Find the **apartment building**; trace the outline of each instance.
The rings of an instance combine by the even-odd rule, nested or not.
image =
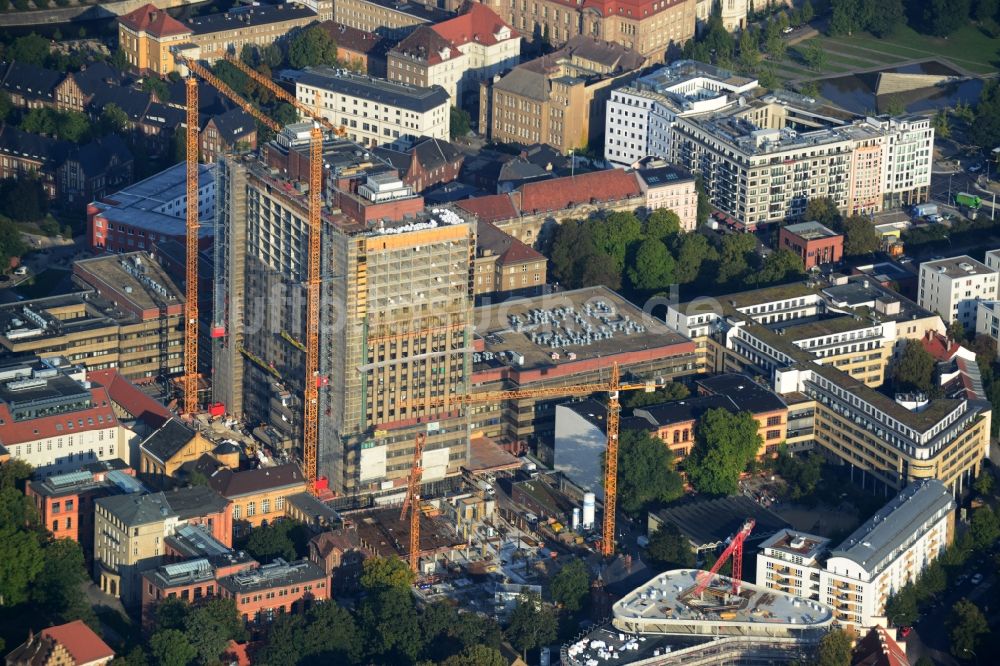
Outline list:
[[[805,222],[781,227],[779,233],[778,248],[792,251],[801,259],[806,270],[828,263],[835,263],[841,260],[843,252],[844,236],[817,222]]]
[[[210,487],[231,502],[234,528],[236,536],[245,535],[254,528],[270,523],[286,516],[286,498],[307,491],[307,484],[298,466],[294,462],[281,465],[249,470],[221,469],[212,474],[208,482]]]
[[[739,76],[729,71],[696,61],[679,60],[656,70],[612,91],[605,116],[605,159],[617,166],[629,167],[647,156],[670,157],[671,128],[677,117],[710,112],[724,108],[743,95],[750,93],[758,87],[758,80]]]
[[[447,397],[467,391],[471,358],[472,266],[475,250],[475,220],[444,206],[398,222],[352,220],[335,207],[324,206],[323,274],[337,275],[323,291],[320,324],[319,469],[338,493],[397,493],[408,477],[416,433],[428,434],[423,463],[425,483],[452,483],[468,456],[467,420],[460,405],[449,402]],[[277,177],[262,163],[249,159],[223,161],[218,240],[216,321],[220,335],[214,339],[215,397],[232,414],[270,415],[272,427],[283,430],[293,442],[301,428],[302,354],[304,315],[301,286],[305,278],[307,203],[291,181]],[[268,301],[267,310],[254,306]]]
[[[958,320],[968,332],[975,330],[977,323],[977,310],[980,302],[997,299],[1000,273],[966,255],[960,256],[926,262],[920,264],[918,301],[922,307],[938,313],[948,323]]]
[[[809,441],[846,465],[862,484],[896,491],[915,479],[937,478],[958,494],[977,475],[987,448],[991,413],[987,404],[963,391],[930,401],[924,396],[890,396],[876,389],[884,383],[887,367],[903,339],[923,340],[928,331],[945,332],[941,318],[859,276],[843,284],[818,288],[801,283],[668,306],[667,325],[693,338],[702,364],[718,371],[741,371],[765,377],[779,394],[788,398],[790,412],[795,412],[796,430],[806,432],[796,445]]]
[[[515,29],[532,41],[541,39],[552,45],[559,47],[578,36],[586,36],[620,44],[654,61],[661,60],[668,51],[673,52],[694,36],[696,0],[643,0],[633,3],[624,3],[617,0],[583,0],[575,5],[555,0],[489,0],[486,4]]]
[[[94,503],[97,498],[118,494],[146,493],[145,488],[134,478],[133,473],[122,461],[115,459],[82,465],[79,471],[56,475],[26,482],[25,495],[32,500],[38,513],[39,522],[57,539],[64,538],[79,542],[85,557],[89,559],[93,552],[94,524]]]
[[[907,584],[915,582],[923,570],[940,556],[953,539],[956,504],[949,488],[936,479],[917,481],[906,488],[836,547],[826,538],[786,529],[769,538],[761,544],[757,557],[756,579],[761,586],[822,602],[833,609],[839,624],[859,629],[875,626],[883,622],[887,599]]]
[[[399,0],[341,0],[334,3],[334,21],[339,24],[362,31],[375,34],[381,38],[397,42],[403,39],[419,25],[431,25],[442,22],[454,17],[453,11],[439,8],[433,4],[403,2]]]
[[[975,331],[976,335],[987,335],[995,341],[1000,341],[1000,301],[995,300],[979,301],[976,313],[976,326]],[[998,345],[998,356],[1000,356],[1000,345]]]
[[[85,463],[118,461],[126,464],[129,456],[127,441],[115,415],[106,388],[89,385],[83,367],[71,365],[62,358],[43,359],[22,357],[8,360],[0,366],[0,443],[12,457],[30,464],[39,478],[78,471]]]
[[[183,244],[186,238],[186,165],[182,163],[172,166],[159,173],[89,204],[87,210],[89,245],[95,251],[130,252],[138,250],[151,250],[154,242],[176,241]],[[211,244],[215,204],[215,165],[199,164],[199,246],[204,249]]]
[[[665,161],[653,158],[642,160],[637,164],[636,174],[641,188],[646,198],[646,210],[651,211],[665,208],[675,212],[680,220],[681,231],[693,232],[697,226],[697,198],[696,181],[690,174],[682,169],[667,165]]]
[[[486,222],[480,222],[477,226],[476,255],[474,263],[475,279],[474,292],[477,296],[482,294],[525,291],[541,288],[546,282],[547,259],[544,255]]]
[[[453,106],[464,108],[473,112],[478,110],[479,98],[479,83],[517,65],[519,61],[521,37],[488,6],[478,3],[468,3],[458,16],[432,26],[419,26],[389,51],[387,58],[387,79],[423,87],[439,85],[448,93]]]
[[[120,599],[127,609],[137,609],[142,602],[142,574],[162,564],[167,553],[166,540],[185,525],[203,525],[214,539],[228,546],[232,544],[232,519],[228,501],[209,488],[202,485],[175,489],[165,493],[119,495],[96,499],[94,534],[94,575],[103,592]]]
[[[421,87],[369,77],[327,67],[316,67],[297,72],[282,72],[282,79],[294,82],[297,100],[311,107],[318,103],[323,117],[332,123],[347,128],[347,138],[366,147],[373,147],[408,140],[412,141],[423,136],[447,140],[450,134],[450,119],[449,98],[447,92],[439,86]]]
[[[572,37],[560,50],[520,65],[508,73],[481,84],[479,126],[493,141],[526,145],[544,143],[564,153],[582,148],[599,136],[606,102],[613,87],[627,78],[645,63],[646,58],[634,50],[589,36]]]
[[[147,4],[118,17],[118,43],[131,67],[142,72],[151,72],[162,77],[179,70],[172,50],[181,49],[187,57],[211,62],[224,57],[228,50],[238,54],[245,44],[260,47],[269,46],[295,28],[305,27],[315,21],[333,18],[332,2],[321,0],[313,8],[297,3],[240,6],[221,13],[193,17],[181,22],[153,4]]]

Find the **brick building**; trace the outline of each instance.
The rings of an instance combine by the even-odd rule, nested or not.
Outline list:
[[[397,169],[404,184],[417,193],[441,183],[446,183],[457,179],[464,162],[465,154],[453,144],[445,140],[429,137],[422,137],[407,149],[381,147],[374,149],[373,153],[383,159]]]
[[[221,598],[232,598],[243,621],[252,627],[270,624],[278,615],[305,612],[313,603],[330,600],[330,584],[326,572],[312,561],[304,560],[289,563],[278,557],[273,563],[226,576],[217,580]]]
[[[25,109],[52,107],[56,105],[56,88],[65,76],[58,72],[35,65],[21,62],[0,63],[0,89],[7,93],[14,107]]]
[[[477,229],[476,256],[474,263],[475,278],[474,291],[476,295],[494,293],[525,291],[541,288],[546,282],[547,258],[539,252],[487,222],[478,222]]]
[[[840,261],[843,253],[844,236],[817,222],[805,222],[785,226],[780,229],[779,236],[779,249],[786,249],[790,250],[800,257],[806,270],[819,265]]]
[[[320,25],[337,45],[337,61],[342,63],[350,69],[371,75],[384,78],[386,74],[386,53],[391,41],[375,33],[362,30],[332,21],[324,21]]]
[[[224,154],[230,152],[239,152],[252,150],[257,147],[257,127],[255,119],[240,108],[235,108],[211,117],[203,125],[199,135],[200,159],[206,163],[214,163]]]
[[[237,536],[246,534],[252,529],[286,516],[286,497],[307,491],[307,483],[295,462],[271,467],[247,470],[219,469],[209,479],[209,486],[231,502],[234,529]]]

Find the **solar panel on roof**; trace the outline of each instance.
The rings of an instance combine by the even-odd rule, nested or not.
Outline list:
[[[81,471],[54,476],[49,479],[49,483],[56,488],[60,488],[69,486],[91,480],[92,476],[90,472]]]

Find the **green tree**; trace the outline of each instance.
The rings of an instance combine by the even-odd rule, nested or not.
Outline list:
[[[753,73],[757,71],[761,61],[761,56],[758,45],[759,41],[756,35],[750,29],[746,29],[741,32],[739,43],[739,60],[741,69],[747,73]]]
[[[949,323],[947,327],[947,336],[953,341],[961,344],[965,342],[966,338],[966,332],[962,323],[956,319]]]
[[[301,642],[303,654],[309,663],[349,664],[356,663],[360,660],[363,650],[362,636],[353,616],[345,609],[332,600],[312,606],[307,616],[308,623]]]
[[[623,407],[627,409],[633,409],[649,405],[654,405],[686,398],[690,395],[690,391],[685,385],[678,382],[670,382],[650,392],[642,391],[630,391],[625,393],[622,402]]]
[[[954,604],[948,622],[951,655],[964,659],[981,649],[981,641],[990,631],[987,621],[980,609],[975,603],[963,598]]]
[[[465,110],[452,105],[450,108],[450,138],[453,140],[466,137],[471,130],[471,118],[469,113]]]
[[[414,661],[424,647],[424,637],[421,632],[416,609],[410,590],[397,587],[384,587],[364,599],[359,610],[360,626],[365,627],[368,637],[368,649],[370,658],[377,663],[402,663]]]
[[[822,456],[815,452],[803,459],[792,456],[783,446],[779,451],[774,466],[775,472],[787,483],[790,499],[797,501],[813,494],[822,477]]]
[[[186,621],[191,608],[189,604],[184,600],[176,597],[172,598],[168,597],[161,600],[157,605],[155,611],[155,625],[159,630],[172,629],[183,631],[186,625]]]
[[[689,540],[683,535],[675,524],[668,522],[663,525],[649,537],[649,543],[646,548],[646,554],[660,570],[668,570],[674,568],[686,568],[695,566],[695,556]]]
[[[748,260],[750,255],[755,252],[757,245],[756,237],[752,234],[735,233],[723,236],[717,279],[718,284],[725,284],[740,279],[749,272],[750,266]]]
[[[197,657],[197,651],[190,643],[184,633],[175,629],[159,630],[150,638],[149,647],[154,663],[160,666],[187,666]]]
[[[274,111],[273,118],[282,125],[286,125],[295,122],[297,119],[297,114],[294,108],[289,103],[281,102],[276,107]]]
[[[973,4],[973,15],[976,20],[980,22],[994,20],[998,15],[998,9],[1000,9],[1000,4],[995,0],[976,0]]]
[[[256,560],[268,563],[279,557],[289,561],[296,559],[296,552],[294,544],[280,525],[269,525],[265,527],[258,527],[251,532],[246,544],[246,549]]]
[[[45,564],[38,534],[36,530],[37,518],[32,502],[13,486],[8,485],[0,488],[0,606],[15,606],[29,600],[32,584],[44,568]]]
[[[643,226],[643,234],[648,238],[663,240],[668,237],[676,236],[681,230],[681,221],[678,215],[672,210],[665,208],[661,208],[653,211],[649,214]]]
[[[13,458],[0,466],[0,489],[11,488],[24,492],[27,481],[31,479],[33,472],[32,466],[24,460]]]
[[[759,425],[749,412],[732,413],[722,408],[708,410],[697,423],[694,447],[685,462],[685,468],[690,482],[698,492],[714,495],[728,495],[737,493],[739,476],[755,458],[762,445],[762,440],[758,432]]]
[[[587,221],[586,227],[597,250],[613,258],[620,271],[624,268],[627,250],[632,243],[640,239],[642,235],[642,225],[638,218],[631,212],[610,212],[604,220],[595,219]]]
[[[913,624],[918,617],[917,597],[914,587],[910,584],[906,584],[895,593],[888,598],[885,610],[887,618],[896,626],[908,626]]]
[[[922,30],[934,36],[943,37],[947,36],[959,28],[968,20],[970,11],[970,0],[927,0],[919,4],[923,7],[923,18]]]
[[[939,559],[935,560],[920,574],[914,587],[918,598],[921,602],[939,594],[946,590],[947,586],[947,575]]]
[[[847,632],[841,629],[832,629],[821,639],[817,655],[816,666],[850,666],[852,655],[852,638]]]
[[[190,611],[185,620],[186,635],[190,644],[196,651],[199,663],[206,664],[217,662],[220,654],[225,650],[230,640],[246,639],[246,632],[239,616],[233,599],[219,599],[210,600]]]
[[[284,60],[284,56],[279,46],[273,44],[264,48],[261,53],[261,61],[265,64],[272,70],[280,66]]]
[[[460,653],[456,655],[452,655],[442,662],[442,666],[508,666],[508,661],[503,656],[498,649],[481,645],[473,645],[466,648]]]
[[[336,45],[328,33],[319,26],[312,26],[299,32],[288,41],[288,60],[291,67],[298,69],[320,65],[333,65],[337,63],[337,49]]]
[[[128,128],[129,122],[129,117],[119,106],[113,103],[110,103],[103,108],[101,113],[100,120],[103,133],[107,134],[124,132]]]
[[[550,589],[553,600],[567,610],[574,613],[580,610],[589,593],[590,585],[590,575],[584,562],[580,559],[572,559],[553,576]]]
[[[643,512],[647,506],[654,503],[671,501],[683,495],[683,482],[674,465],[673,453],[668,446],[645,431],[627,430],[620,432],[618,478],[618,499],[620,508],[627,513],[634,516]]]
[[[109,60],[109,65],[119,71],[127,71],[129,67],[127,56],[123,50],[119,48],[114,50]]]
[[[9,48],[7,55],[9,59],[20,62],[40,66],[44,66],[50,50],[48,40],[34,33],[28,35],[17,37]]]
[[[976,145],[987,150],[990,150],[1000,144],[1000,83],[994,80],[986,82],[983,87],[973,115],[973,121],[970,125],[968,134],[971,141]]]
[[[367,591],[376,591],[391,588],[408,591],[415,581],[415,575],[410,569],[407,563],[398,557],[393,556],[389,557],[371,557],[366,559],[363,564],[363,572],[361,578],[361,584]]]
[[[75,143],[81,143],[89,139],[91,132],[91,127],[88,118],[82,113],[75,111],[68,111],[63,113],[59,114],[57,121],[57,131],[59,138]]]
[[[848,256],[857,256],[870,254],[876,252],[880,245],[880,236],[869,219],[858,215],[852,215],[843,221],[843,231],[845,236],[844,245],[844,253]]]
[[[713,263],[719,260],[718,253],[705,236],[697,233],[680,235],[676,248],[676,260],[674,274],[676,281],[681,284],[688,284],[696,281],[701,273],[702,269],[706,262]]]
[[[513,612],[506,634],[512,645],[521,652],[522,658],[526,659],[527,651],[550,644],[557,639],[557,621],[555,615],[547,608],[542,605],[541,600],[537,595],[522,595]]]
[[[814,9],[812,4],[810,0],[805,0],[801,8],[800,16],[802,23],[807,24],[813,20],[814,16]]]
[[[698,226],[702,226],[706,224],[711,213],[712,205],[704,187],[703,179],[701,175],[697,175],[695,181],[697,197],[697,222]]]
[[[905,340],[903,350],[898,360],[890,370],[890,376],[895,390],[901,392],[918,391],[929,393],[932,387],[935,364],[934,359],[923,347],[918,340]]]
[[[976,548],[985,549],[993,545],[1000,537],[1000,521],[990,506],[984,506],[974,511],[970,525],[970,531]]]
[[[840,212],[832,198],[828,197],[810,199],[807,204],[803,219],[807,221],[815,221],[832,228],[840,228],[841,218]]]
[[[8,94],[4,91],[0,91],[0,124],[6,121],[13,107],[12,102]]]
[[[55,136],[57,129],[57,113],[51,109],[45,108],[36,108],[31,110],[22,117],[21,124],[21,129],[26,132],[51,136]]]
[[[45,544],[42,552],[43,566],[31,587],[31,599],[32,607],[44,613],[49,619],[58,623],[65,623],[77,619],[83,619],[92,624],[97,622],[84,593],[84,585],[89,581],[83,552],[78,542],[68,539],[54,539]]]
[[[4,214],[17,221],[37,221],[43,219],[48,212],[49,200],[42,183],[35,177],[23,177],[16,179],[8,180],[0,182],[0,208]],[[17,249],[18,245],[12,245],[11,249]],[[24,248],[23,243],[19,247]]]
[[[784,282],[800,277],[804,274],[803,262],[799,255],[787,249],[782,248],[770,254],[763,262],[759,270],[748,279],[759,285],[766,285]]]
[[[170,101],[170,93],[169,88],[164,80],[154,75],[150,74],[145,77],[142,84],[142,90],[151,94],[161,103],[166,103]]]
[[[822,45],[817,41],[810,41],[806,47],[803,56],[806,63],[811,69],[818,71],[822,70],[825,66],[827,61],[826,56],[826,52]]]
[[[951,134],[949,118],[948,113],[946,109],[939,109],[933,117],[932,122],[937,137],[944,138],[949,138]]]
[[[994,487],[994,480],[992,474],[984,468],[976,479],[973,487],[976,493],[983,497],[987,497],[991,495]]]
[[[640,242],[632,264],[627,270],[627,275],[634,289],[638,291],[655,291],[665,289],[673,283],[674,260],[666,246],[661,240],[654,238],[649,238]]]

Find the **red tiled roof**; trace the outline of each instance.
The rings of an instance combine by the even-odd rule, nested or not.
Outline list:
[[[113,658],[116,654],[108,645],[81,620],[77,620],[70,623],[45,629],[41,632],[43,636],[50,638],[63,646],[73,658],[76,664],[85,664],[96,661]]]
[[[462,55],[449,41],[427,26],[419,26],[395,46],[390,53],[400,54],[410,58],[423,61],[430,65],[440,64],[446,60],[441,54],[446,52],[448,60],[456,58]]]
[[[107,390],[102,387],[93,387],[91,393],[93,407],[89,409],[19,421],[12,420],[9,407],[6,403],[0,403],[0,416],[4,425],[0,425],[0,444],[7,447],[18,444],[94,430],[116,427],[118,423],[111,406]],[[71,421],[73,428],[68,426]]]
[[[127,27],[138,32],[145,32],[156,37],[186,34],[193,34],[192,30],[179,21],[173,18],[165,11],[152,4],[147,4],[137,9],[118,17],[118,21]]]
[[[857,644],[851,661],[852,666],[909,666],[910,663],[904,651],[889,634],[884,627],[878,626],[872,628]]]
[[[658,13],[668,8],[681,3],[683,0],[638,0],[584,0],[583,8],[595,10],[603,17],[614,15],[630,16],[634,18],[640,18]]]
[[[577,205],[600,202],[618,201],[628,198],[641,196],[642,192],[634,172],[627,172],[616,169],[612,169],[524,184],[519,188],[522,193],[521,211],[526,214],[567,209]]]
[[[438,34],[452,44],[458,46],[472,41],[489,46],[499,43],[495,35],[505,26],[510,32],[511,38],[515,38],[520,35],[490,8],[479,2],[470,2],[464,6],[460,15],[436,25],[432,29]]]
[[[455,205],[462,209],[474,214],[482,221],[490,223],[517,218],[519,214],[510,194],[498,194],[458,201]]]
[[[114,369],[89,371],[87,375],[88,380],[106,388],[111,400],[137,419],[143,421],[154,428],[158,428],[172,417],[171,412],[162,404],[146,394],[133,384],[124,378]]]
[[[926,335],[921,340],[921,344],[928,353],[938,361],[944,361],[951,360],[962,346],[957,343],[950,340],[946,336],[934,331],[928,331]]]
[[[478,236],[477,247],[491,250],[498,258],[499,263],[504,266],[545,260],[544,255],[490,223],[481,221],[477,229]]]
[[[361,30],[329,20],[318,24],[334,41],[338,49],[342,49],[367,54],[377,48],[384,39],[379,35]]]

